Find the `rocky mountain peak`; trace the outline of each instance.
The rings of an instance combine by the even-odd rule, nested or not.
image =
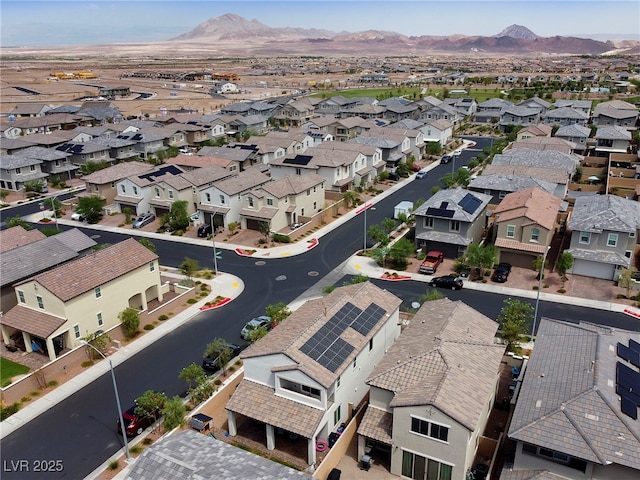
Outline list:
[[[533,40],[540,38],[525,26],[514,24],[507,27],[495,36],[498,37],[510,37],[518,39]]]

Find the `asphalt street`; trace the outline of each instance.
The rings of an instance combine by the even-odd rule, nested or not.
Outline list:
[[[185,394],[186,384],[177,377],[181,369],[193,362],[199,363],[205,346],[214,338],[221,337],[233,343],[242,343],[239,334],[241,328],[248,319],[263,313],[265,306],[279,302],[291,303],[363,246],[365,226],[363,216],[359,215],[321,238],[318,246],[301,255],[275,259],[260,259],[239,256],[225,249],[217,268],[242,278],[246,288],[237,299],[223,308],[202,312],[185,324],[117,367],[116,372],[122,405],[126,409],[140,394],[149,389],[163,392],[169,396]],[[110,375],[104,375],[2,440],[3,479],[58,478],[76,479],[85,477],[122,447],[122,439],[116,432],[116,412]],[[402,200],[426,199],[439,177],[451,171],[452,165],[440,165],[424,179],[408,182],[406,186],[378,202],[367,214],[367,224],[371,225],[393,215],[393,207]],[[637,330],[632,319],[622,314],[541,301],[540,306],[541,315],[573,322],[586,321]],[[154,240],[162,265],[177,267],[187,257],[197,259],[201,266],[212,265],[212,248],[161,240]],[[444,293],[454,300],[461,299],[491,318],[497,318],[505,296],[468,290]],[[426,285],[420,282],[387,282],[374,280],[376,284],[398,295],[409,305],[424,293]],[[12,469],[6,462],[24,460],[31,466],[35,460],[61,460],[64,468],[61,472],[45,473]],[[129,236],[112,233],[84,230],[99,243],[115,243]],[[482,143],[473,151],[465,151],[455,160],[457,169],[481,151]],[[33,213],[39,207],[25,205],[2,212],[9,215]],[[343,278],[335,284],[342,285]]]

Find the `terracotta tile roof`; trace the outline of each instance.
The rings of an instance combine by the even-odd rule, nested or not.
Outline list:
[[[54,269],[36,276],[32,279],[63,301],[67,301],[136,269],[158,258],[158,256],[132,238],[130,238],[114,245],[85,256]]]
[[[504,353],[504,346],[494,344],[493,340],[497,329],[497,323],[460,301],[454,302],[446,298],[437,301],[425,302],[395,343],[391,347],[366,381],[369,385],[393,392],[394,396],[389,407],[432,405],[472,431],[478,426],[488,401],[494,393],[501,361]]]
[[[356,433],[390,445],[394,444],[392,436],[393,414],[380,409],[369,404]]]
[[[25,230],[22,226],[18,225],[17,226],[1,231],[0,232],[0,253],[46,238],[44,234],[37,229]]]
[[[554,195],[536,187],[532,187],[527,189],[507,194],[500,203],[494,210],[494,214],[499,215],[496,219],[496,223],[500,223],[518,218],[524,217],[541,226],[548,230],[552,230],[555,225],[562,200]]]
[[[47,338],[67,321],[67,319],[58,317],[39,310],[32,309],[21,305],[17,305],[4,314],[0,319],[0,324],[23,331],[35,336],[45,339]]]
[[[503,238],[496,238],[495,243],[494,241],[496,247],[505,248],[513,250],[522,251],[532,252],[542,254],[547,250],[547,246],[542,244],[528,243],[520,242],[516,240]]]
[[[272,330],[267,336],[253,344],[241,354],[242,358],[256,357],[281,354],[286,355],[299,370],[326,388],[330,387],[336,379],[351,362],[356,355],[368,344],[369,340],[388,320],[388,316],[384,315],[366,336],[349,327],[343,332],[340,338],[354,347],[353,351],[335,372],[328,370],[327,368],[300,351],[300,348],[348,302],[364,310],[374,302],[390,315],[396,311],[401,303],[401,299],[369,282],[359,284],[344,286],[336,289],[331,293],[323,298],[308,301]]]
[[[243,378],[225,407],[228,410],[297,434],[307,438],[312,438],[316,431],[325,411],[304,404],[275,395],[273,389]]]

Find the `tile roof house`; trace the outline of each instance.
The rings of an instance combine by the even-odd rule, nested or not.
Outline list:
[[[31,156],[26,156],[19,153],[11,155],[5,154],[0,154],[0,164],[2,167],[0,170],[0,188],[8,190],[17,191],[23,190],[26,182],[35,181],[39,180],[45,183],[48,176],[42,169],[42,160]]]
[[[543,136],[534,136],[532,137],[524,138],[511,144],[508,150],[522,148],[526,148],[534,150],[551,150],[561,152],[567,154],[572,154],[575,148],[575,144],[559,137]]]
[[[571,107],[560,107],[548,111],[543,118],[543,122],[549,125],[556,125],[560,126],[577,125],[586,126],[589,120],[589,114]]]
[[[47,148],[39,146],[34,146],[16,152],[15,155],[33,158],[41,161],[41,170],[48,175],[48,179],[57,176],[65,180],[70,180],[76,176],[76,171],[79,167],[72,164],[69,158],[69,154],[52,148]]]
[[[593,102],[592,100],[584,100],[562,99],[556,99],[553,105],[556,108],[570,107],[574,109],[578,110],[590,115]]]
[[[443,146],[449,142],[453,135],[453,124],[447,120],[428,120],[421,129],[424,135],[424,141],[427,143],[432,142],[436,142]]]
[[[620,126],[604,126],[598,128],[594,136],[597,143],[595,148],[596,156],[607,157],[612,153],[627,153],[629,149],[632,137],[630,131]]]
[[[540,123],[541,117],[541,109],[525,106],[515,105],[517,106],[508,106],[502,111],[499,122],[500,127],[504,130],[508,125],[520,125],[524,126],[528,125],[532,125]]]
[[[535,187],[507,194],[494,211],[495,218],[494,225],[494,244],[499,250],[498,261],[509,263],[516,267],[531,268],[534,260],[545,253],[550,245],[558,224],[558,216],[563,200],[546,191]]]
[[[517,132],[516,137],[516,141],[520,141],[528,138],[537,137],[550,137],[552,132],[552,127],[549,126],[542,123],[535,125],[529,125],[524,127]]]
[[[261,162],[259,156],[257,147],[252,147],[242,148],[242,145],[232,146],[205,146],[199,149],[195,156],[207,157],[214,163],[224,167],[233,172],[239,172],[248,168]],[[186,169],[188,160],[196,160],[198,159],[182,159]],[[233,169],[234,164],[238,167]],[[233,164],[228,164],[229,160]],[[197,165],[201,167],[206,165]]]
[[[566,140],[575,144],[574,152],[584,152],[587,146],[587,141],[590,137],[591,131],[589,127],[578,125],[561,126],[556,132],[554,136]]]
[[[161,300],[163,295],[157,255],[131,238],[46,271],[13,286],[19,303],[0,318],[3,339],[8,345],[11,338],[21,337],[27,351],[39,350],[53,360],[64,350],[76,347],[82,338],[98,330],[106,331],[120,324],[118,314],[129,307],[146,310],[148,301],[157,298]]]
[[[386,164],[387,169],[394,169],[400,163],[406,162],[408,156],[412,154],[411,139],[408,135],[402,132],[395,132],[386,128],[377,128],[362,132],[359,136],[351,140],[350,143],[374,146],[378,148],[382,151],[382,157]]]
[[[441,299],[424,303],[398,338],[377,364],[367,379],[370,389],[369,404],[358,429],[358,459],[367,452],[368,444],[386,445],[390,456],[390,474],[404,478],[426,478],[464,480],[473,463],[480,436],[483,435],[496,394],[505,346],[493,343],[498,326],[495,322],[462,302]]]
[[[507,477],[503,475],[500,479],[513,480],[516,473],[533,475],[538,472],[548,472],[566,479],[631,479],[640,477],[640,424],[637,419],[637,411],[640,401],[635,391],[640,381],[638,356],[640,352],[640,333],[585,323],[575,324],[542,317],[538,331],[535,346],[526,368],[507,435],[517,443],[513,466]],[[635,360],[626,354],[635,352]],[[539,478],[520,476],[519,478]]]
[[[152,171],[154,167],[147,163],[135,161],[118,163],[106,168],[82,177],[82,179],[85,183],[85,190],[76,194],[77,197],[90,196],[98,196],[105,200],[105,205],[113,205],[117,192],[117,188],[116,183],[130,176]]]
[[[416,246],[426,252],[430,250],[438,250],[444,252],[447,258],[458,258],[471,243],[478,243],[482,240],[484,232],[487,226],[487,208],[492,196],[459,188],[457,189],[439,190],[413,212],[416,221],[415,232]]]
[[[467,188],[472,191],[483,193],[493,197],[490,203],[497,206],[507,194],[524,190],[530,188],[535,187],[552,194],[556,193],[556,184],[529,176],[498,173],[494,174],[487,174],[483,173],[475,178],[470,180]]]
[[[571,231],[571,240],[568,252],[572,254],[574,259],[573,267],[569,273],[611,280],[617,280],[621,269],[631,267],[633,258],[637,243],[637,233],[640,226],[640,204],[635,201],[625,199],[615,195],[597,195],[576,198],[575,204],[567,225],[568,230]]]
[[[475,122],[484,123],[488,123],[492,121],[498,121],[501,117],[505,109],[514,105],[512,102],[498,98],[492,98],[478,104],[476,113],[474,119]]]
[[[221,441],[211,436],[201,434],[193,430],[184,430],[164,437],[144,450],[126,470],[125,480],[153,479],[158,480],[194,480],[207,478],[226,479],[253,479],[268,480],[311,479],[310,475],[292,468]]]
[[[637,107],[627,102],[620,100],[611,100],[613,101],[602,102],[597,105],[594,110],[592,116],[592,123],[598,127],[607,126],[616,126],[621,127],[627,130],[631,130],[635,129],[639,115],[639,111]]]
[[[244,377],[226,405],[230,435],[235,436],[248,419],[260,422],[265,429],[267,449],[272,450],[278,446],[274,430],[279,429],[301,436],[307,445],[307,461],[309,465],[316,463],[316,440],[325,440],[352,416],[352,410],[367,396],[368,388],[365,382],[375,366],[400,334],[399,311],[401,299],[369,282],[339,287],[325,297],[308,301],[261,339],[254,343],[241,354],[244,366]],[[243,424],[239,425],[238,416],[244,417]]]

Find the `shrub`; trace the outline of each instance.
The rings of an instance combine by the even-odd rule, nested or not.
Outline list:
[[[276,233],[274,234],[273,235],[273,239],[275,242],[284,243],[290,243],[291,241],[290,237],[288,235],[278,234],[280,233]]]
[[[109,469],[113,471],[118,469],[119,467],[119,462],[116,458],[116,460],[111,461],[108,466]]]
[[[332,292],[337,287],[334,285],[329,285],[322,288],[322,293],[324,294],[328,294]]]
[[[11,405],[5,406],[0,405],[0,420],[3,421],[9,417],[19,411],[20,405],[20,404],[16,402],[12,404]]]
[[[130,447],[129,452],[134,455],[136,455],[142,452],[142,447],[138,445],[133,445],[135,446]]]
[[[40,392],[36,390],[30,392],[30,396],[36,398],[34,397],[38,397],[40,394]]]
[[[146,446],[151,445],[153,442],[152,438],[146,437],[143,441],[142,443]]]
[[[220,384],[221,386],[222,382],[220,379],[216,379],[214,382],[214,384],[219,386]]]
[[[616,299],[627,299],[628,297],[626,295],[622,294],[617,294],[616,297]]]
[[[91,360],[89,360],[81,363],[81,366],[84,368],[86,368],[91,366],[95,363]]]
[[[48,382],[48,386],[52,388],[57,387],[59,384],[60,383],[56,380],[52,380]]]
[[[202,283],[200,286],[201,291],[206,292],[210,289],[209,288],[207,284]]]
[[[193,304],[197,302],[197,300],[192,298],[191,298],[187,300],[188,305],[189,304]]]
[[[154,329],[155,328],[153,324],[148,324],[144,326],[143,329],[149,331]]]
[[[557,290],[557,293],[563,294],[566,293],[566,289],[562,288],[561,288]]]
[[[167,320],[169,317],[165,314],[163,314],[158,317],[158,320],[163,321]]]

